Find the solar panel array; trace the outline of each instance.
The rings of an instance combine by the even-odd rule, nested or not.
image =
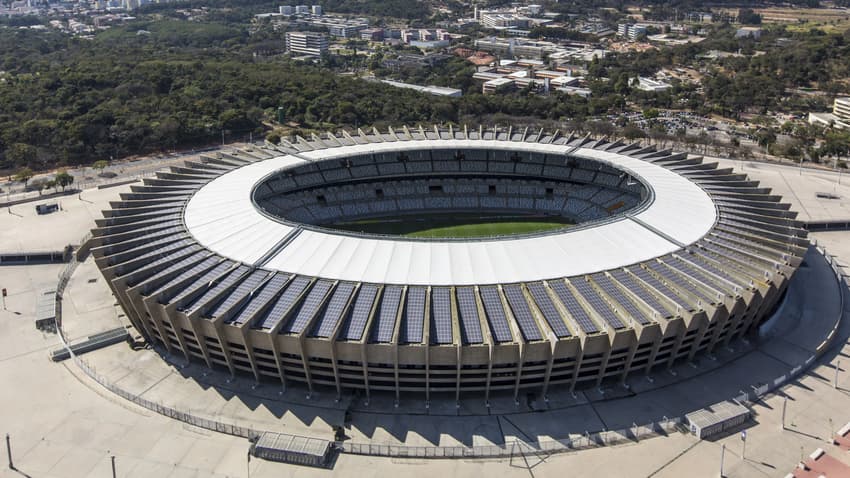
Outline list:
[[[392,340],[399,309],[403,288],[399,286],[386,286],[383,291],[380,307],[376,315],[375,322],[372,327],[372,341],[379,343],[390,343]]]
[[[296,276],[288,285],[284,291],[278,298],[274,306],[266,313],[264,318],[259,322],[258,326],[263,329],[272,329],[281,322],[292,307],[298,298],[310,283],[310,279],[300,276]]]
[[[355,284],[350,282],[340,282],[337,286],[328,302],[327,306],[317,323],[312,334],[313,337],[321,337],[325,338],[330,337],[342,317],[351,296],[355,288]]]
[[[281,329],[281,333],[285,333],[300,334],[311,320],[316,314],[321,306],[327,294],[333,285],[333,282],[328,280],[319,280],[314,285],[302,303],[298,311],[293,319]]]
[[[684,310],[692,311],[694,308],[690,303],[680,296],[667,286],[653,276],[645,269],[639,266],[636,266],[628,270],[631,272],[641,280],[652,287],[665,297]]]
[[[255,270],[223,299],[221,300],[204,314],[206,318],[216,318],[225,313],[237,303],[244,298],[264,280],[268,276],[269,272],[265,270]]]
[[[649,306],[661,315],[665,317],[670,317],[671,315],[666,307],[652,294],[643,287],[631,276],[623,270],[619,269],[617,270],[611,271],[612,276],[619,282],[635,294]]]
[[[543,338],[530,309],[520,286],[514,284],[503,286],[503,290],[515,319],[519,326],[521,332],[526,341],[537,341]]]
[[[426,291],[425,287],[409,287],[407,294],[407,302],[405,310],[405,317],[402,325],[399,343],[421,343],[423,335],[425,311]]]
[[[166,282],[150,293],[149,295],[154,295],[162,292],[193,277],[210,268],[220,261],[220,258],[213,256],[207,258]]]
[[[461,333],[463,344],[478,344],[483,343],[483,339],[475,294],[473,287],[461,287],[456,289],[456,294],[460,319]]]
[[[430,337],[431,344],[449,344],[453,342],[452,326],[451,303],[451,289],[444,287],[438,287],[431,290],[431,303],[430,308],[431,312]]]
[[[677,274],[664,267],[663,265],[655,261],[651,261],[647,265],[652,270],[674,284],[681,289],[687,290],[689,292],[694,296],[707,303],[711,303],[712,301],[692,284]]]
[[[190,266],[195,264],[202,259],[210,255],[210,252],[205,250],[201,250],[182,259],[163,269],[144,281],[149,283],[143,288],[143,295],[149,295],[151,290],[157,285],[150,283],[158,281],[178,271],[185,269]]]
[[[718,285],[719,279],[712,276],[700,270],[696,270],[691,263],[682,260],[678,258],[671,258],[664,263],[685,275],[702,284],[709,289],[715,294],[720,294],[723,287]]]
[[[585,334],[591,334],[599,332],[599,329],[575,297],[573,293],[569,290],[564,282],[560,280],[550,281],[549,285],[556,294],[568,312],[574,319]]]
[[[187,238],[174,242],[162,247],[150,251],[140,255],[136,255],[129,257],[124,260],[125,263],[144,263],[143,268],[147,267],[152,264],[149,260],[156,258],[160,258],[164,254],[193,245],[193,241]]]
[[[611,309],[603,300],[592,288],[588,282],[582,279],[577,279],[570,282],[579,293],[601,317],[605,320],[607,324],[615,330],[625,328],[625,326],[619,318],[615,315]]]
[[[541,283],[537,282],[527,284],[529,290],[535,303],[557,338],[571,337],[571,333],[566,325],[557,309],[545,289],[545,286]]]
[[[250,267],[245,265],[241,265],[215,284],[211,284],[207,291],[200,295],[187,306],[185,310],[192,312],[199,307],[204,305],[209,301],[222,292],[229,289],[234,284],[246,273],[250,270]]]
[[[603,274],[597,274],[591,277],[595,283],[616,302],[620,304],[623,309],[629,316],[642,325],[646,325],[652,323],[649,317],[632,302],[609,278]]]
[[[289,279],[288,275],[282,273],[278,273],[264,284],[261,289],[257,290],[245,306],[227,322],[239,325],[245,323],[252,319],[256,313],[274,298],[280,291]]]
[[[487,320],[491,330],[491,333],[495,341],[501,343],[513,341],[513,337],[503,308],[498,289],[494,286],[479,287],[480,294],[487,316]]]
[[[127,280],[127,287],[133,287],[143,282],[157,272],[157,267],[177,261],[182,257],[200,250],[200,246],[194,245],[182,249],[162,257],[146,265],[127,274],[134,276]]]
[[[360,288],[356,299],[348,320],[344,325],[339,337],[345,340],[360,340],[368,320],[378,291],[378,286],[371,284],[363,284]]]
[[[171,292],[170,295],[166,294],[164,299],[164,303],[169,303],[178,302],[191,294],[199,287],[208,285],[212,281],[216,279],[233,266],[233,263],[229,261],[224,261],[194,280],[190,286],[186,286],[180,289]]]
[[[739,279],[726,272],[713,264],[703,256],[697,253],[692,253],[687,256],[687,260],[691,261],[700,267],[742,288],[746,288],[745,284]]]

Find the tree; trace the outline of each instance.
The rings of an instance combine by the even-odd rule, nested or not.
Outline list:
[[[20,169],[17,172],[14,177],[15,181],[22,182],[26,188],[28,182],[32,178],[34,174],[32,170],[28,167],[24,167]]]
[[[9,163],[9,166],[25,166],[32,163],[35,159],[37,152],[36,148],[26,143],[11,143],[5,150],[5,156]]]
[[[62,188],[62,191],[65,191],[65,188],[70,185],[74,182],[74,177],[65,171],[61,169],[56,175],[54,179],[57,185]]]
[[[105,160],[97,160],[99,161],[95,161],[92,165],[92,168],[98,171],[98,174],[101,174],[106,167],[108,166],[108,162]]]
[[[273,131],[267,134],[265,140],[266,138],[266,141],[274,145],[280,144],[281,138],[279,133]]]
[[[777,137],[775,133],[772,128],[761,128],[755,132],[754,137],[758,145],[764,148],[766,153],[770,154],[770,146],[776,143]]]
[[[41,197],[43,190],[48,189],[48,183],[49,181],[45,178],[38,178],[31,181],[28,188],[37,190]]]

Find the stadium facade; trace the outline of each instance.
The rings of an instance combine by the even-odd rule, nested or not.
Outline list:
[[[92,243],[95,260],[136,330],[165,351],[235,374],[313,388],[352,389],[432,397],[488,396],[496,391],[548,393],[551,388],[591,387],[665,369],[753,332],[775,307],[807,247],[806,233],[787,204],[754,181],[686,154],[568,134],[524,129],[406,128],[330,135],[267,147],[216,153],[157,174],[121,197],[97,224]],[[488,238],[427,240],[346,232],[326,227],[331,223],[427,213],[473,213],[560,215],[577,226],[540,233]]]

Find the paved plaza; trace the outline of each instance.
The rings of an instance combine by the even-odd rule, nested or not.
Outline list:
[[[249,441],[188,425],[162,416],[120,398],[90,379],[71,361],[51,363],[48,353],[61,345],[58,336],[36,330],[34,321],[37,292],[55,285],[63,264],[0,267],[0,285],[10,292],[0,318],[0,434],[10,433],[15,471],[5,468],[5,456],[0,458],[0,477],[81,477],[110,476],[110,456],[115,456],[118,477],[259,476],[403,476],[432,474],[522,476],[602,476],[718,476],[722,444],[726,447],[724,472],[729,477],[785,476],[804,455],[819,447],[850,465],[850,455],[826,442],[832,433],[850,420],[850,325],[845,319],[834,346],[801,378],[753,406],[754,420],[746,425],[748,436],[744,458],[738,431],[716,440],[701,441],[689,434],[677,433],[619,445],[546,456],[531,453],[498,460],[386,458],[341,454],[331,471],[247,459]],[[367,406],[363,397],[349,395],[335,403],[332,393],[320,391],[308,400],[302,390],[266,384],[206,371],[176,355],[163,360],[154,350],[133,351],[123,343],[84,355],[83,359],[114,384],[139,396],[203,417],[259,429],[331,439],[333,425],[344,425],[351,442],[419,446],[471,446],[575,437],[587,431],[614,430],[682,414],[738,394],[748,386],[774,379],[811,354],[839,313],[838,288],[830,269],[811,253],[797,275],[783,317],[772,327],[770,338],[749,345],[740,341],[693,365],[676,368],[676,375],[629,380],[630,387],[553,394],[548,405],[537,397],[524,397],[517,406],[511,397],[496,398],[488,410],[480,399],[466,397],[457,409],[452,401],[425,407],[421,400],[403,399],[396,410],[391,400],[375,395]],[[55,250],[76,242],[125,187],[89,191],[62,199],[63,211],[38,217],[31,206],[15,206],[0,219],[0,251]],[[850,187],[837,184],[837,175],[748,162],[743,170],[788,199],[804,220],[850,219]],[[91,259],[79,265],[67,289],[63,304],[65,331],[71,342],[126,323]],[[828,232],[812,236],[844,265],[850,264],[850,232]],[[833,187],[840,199],[820,200],[815,193]],[[834,382],[837,361],[842,361],[836,389]],[[850,314],[850,298],[845,298],[844,315]]]

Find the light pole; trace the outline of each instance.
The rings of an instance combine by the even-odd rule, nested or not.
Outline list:
[[[833,422],[831,416],[829,419],[828,417],[829,427],[829,432],[826,439],[827,443],[828,443],[832,444],[833,440],[832,435],[833,437]]]
[[[6,437],[6,443],[8,459],[8,465],[9,469],[14,470],[16,470],[15,469],[12,458],[10,442],[10,436],[7,432],[5,439]]]
[[[720,467],[720,475],[719,473],[720,478],[724,478],[724,472],[723,472],[725,453],[725,444],[722,444],[721,448]]]
[[[111,464],[112,474],[112,478],[116,478],[116,471],[115,456],[113,455],[111,455]]]
[[[783,401],[782,412],[782,423],[781,421],[782,430],[785,430],[785,420],[787,404],[787,396],[785,396]]]
[[[836,363],[835,369],[834,380],[834,388],[838,390],[838,379],[840,368],[840,361],[839,359]]]

